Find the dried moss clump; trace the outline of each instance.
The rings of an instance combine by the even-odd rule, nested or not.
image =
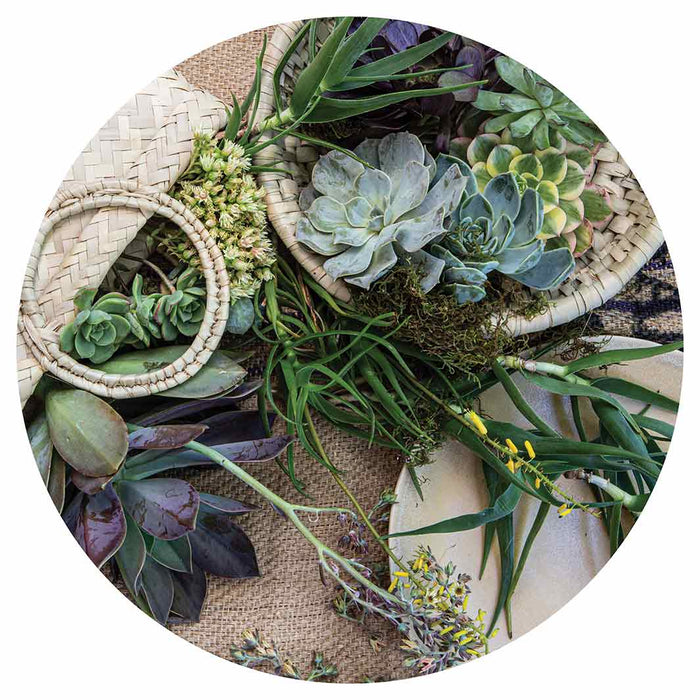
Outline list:
[[[420,288],[420,272],[414,267],[407,265],[397,267],[373,286],[370,292],[355,294],[353,298],[357,309],[370,317],[391,311],[396,314],[397,325],[402,324],[395,334],[396,338],[411,344],[453,369],[468,373],[476,372],[490,365],[494,358],[502,354],[509,354],[522,350],[525,340],[513,338],[504,326],[510,313],[521,313],[526,303],[528,313],[542,313],[543,298],[530,299],[519,290],[504,290],[487,283],[487,296],[479,303],[459,305],[452,296],[436,292],[426,293]]]

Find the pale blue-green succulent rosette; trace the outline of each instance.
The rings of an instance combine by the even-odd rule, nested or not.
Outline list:
[[[543,291],[557,288],[574,270],[574,259],[567,245],[558,245],[554,239],[547,242],[543,239],[544,203],[540,193],[528,188],[522,195],[513,173],[500,174],[488,182],[482,193],[477,191],[476,180],[469,166],[455,158],[469,181],[458,213],[453,218],[449,233],[430,247],[430,254],[441,259],[445,264],[441,282],[443,290],[453,294],[460,304],[480,301],[486,294],[484,285],[490,272],[497,271],[533,289]]]
[[[327,258],[323,266],[329,276],[366,289],[401,260],[411,261],[421,269],[423,290],[428,291],[439,282],[445,264],[441,259],[427,254],[423,249],[447,232],[451,216],[459,204],[468,182],[459,164],[442,158],[435,161],[416,136],[403,131],[380,139],[367,139],[354,150],[358,160],[341,151],[332,151],[320,158],[313,171],[311,184],[302,194],[299,204],[305,215],[297,222],[296,239],[314,252]]]

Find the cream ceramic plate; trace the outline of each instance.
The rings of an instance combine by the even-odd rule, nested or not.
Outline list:
[[[603,522],[577,511],[560,520],[552,509],[538,536],[513,598],[513,638],[527,632],[564,605],[592,579],[609,558],[609,545]],[[479,461],[467,448],[452,440],[436,453],[433,463],[420,469],[419,476],[423,482],[424,502],[418,497],[406,468],[401,472],[396,488],[398,502],[392,509],[389,526],[390,532],[408,531],[448,518],[479,511],[488,506],[485,484]],[[407,562],[420,544],[428,545],[443,564],[451,560],[459,571],[472,575],[470,610],[493,610],[497,599],[500,573],[497,552],[492,552],[483,579],[476,581],[482,553],[483,529],[460,533],[406,537],[391,540],[391,546],[399,557]],[[678,400],[680,393],[683,353],[673,353],[610,367],[608,375],[634,381]],[[563,435],[576,438],[567,398],[550,395],[526,381],[520,376],[512,376],[527,400],[545,420]],[[485,392],[481,401],[481,411],[500,420],[524,427],[528,426],[499,385]],[[539,504],[525,496],[515,512],[516,560]],[[652,342],[614,336],[605,349],[641,348],[656,345]],[[562,479],[565,489],[575,497],[588,500],[592,495],[585,483]],[[490,647],[497,648],[509,641],[505,629],[505,620],[502,613],[497,625],[501,630]],[[648,415],[673,423],[675,415],[653,408]],[[582,416],[589,435],[594,436],[594,416],[590,410]],[[624,399],[623,404],[630,410],[641,410],[642,404]]]

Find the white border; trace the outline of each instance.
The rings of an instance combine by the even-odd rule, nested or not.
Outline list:
[[[2,634],[7,643],[1,684],[12,698],[50,692],[52,698],[146,698],[151,692],[178,697],[266,692],[315,698],[332,689],[314,684],[298,684],[242,669],[201,651],[152,623],[103,579],[61,527],[33,469],[20,418],[15,377],[15,316],[24,265],[42,214],[64,172],[90,136],[133,93],[161,71],[209,45],[254,28],[305,16],[381,14],[443,26],[502,49],[557,83],[597,121],[628,160],[652,201],[670,246],[681,287],[688,357],[696,358],[698,306],[689,289],[697,283],[699,187],[698,168],[697,15],[688,4],[672,0],[654,8],[634,2],[595,3],[509,0],[456,3],[302,1],[297,3],[157,2],[18,2],[3,11],[2,193],[3,308],[2,393],[5,398],[2,479]],[[579,596],[543,625],[491,657],[430,678],[377,686],[334,686],[335,696],[436,693],[490,697],[587,698],[598,693],[650,698],[675,688],[694,687],[697,611],[694,576],[697,452],[692,423],[697,411],[698,372],[689,358],[684,379],[683,406],[668,465],[648,509],[614,560]],[[86,38],[94,26],[102,33]]]

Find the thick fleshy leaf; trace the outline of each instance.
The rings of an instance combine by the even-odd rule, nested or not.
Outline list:
[[[586,182],[584,171],[579,164],[572,160],[567,159],[567,172],[565,178],[558,184],[559,198],[565,200],[572,200],[578,198],[584,190]]]
[[[46,486],[48,484],[52,460],[53,446],[50,438],[48,420],[47,422],[46,413],[42,411],[32,422],[27,429],[27,432],[36,463],[43,481]]]
[[[397,221],[400,217],[414,209],[426,198],[430,183],[430,175],[427,167],[416,161],[405,162],[403,168],[395,170],[390,174],[392,185],[390,203],[384,215],[384,224],[387,225]]]
[[[259,570],[253,546],[246,534],[236,523],[233,516],[221,513],[203,512],[197,519],[197,527],[190,535],[194,563],[204,570],[219,576],[231,578],[247,578],[259,576]]]
[[[522,197],[520,210],[514,222],[514,229],[510,244],[516,247],[524,245],[530,242],[540,233],[543,224],[544,214],[542,199],[538,193],[531,189],[527,189]]]
[[[573,231],[582,223],[584,215],[584,208],[583,204],[579,198],[571,201],[561,200],[559,203],[559,208],[563,211],[566,216],[566,222],[562,233],[567,233]]]
[[[486,162],[492,150],[501,143],[501,137],[496,134],[479,134],[469,144],[467,150],[467,158],[469,165],[473,166],[477,163],[482,162]]]
[[[199,442],[208,445],[212,445],[262,439],[267,437],[267,432],[259,412],[255,410],[239,411],[232,411],[214,414],[197,421],[208,426],[208,430],[200,437]],[[274,412],[268,412],[268,420],[274,416]]]
[[[482,300],[486,294],[485,289],[481,286],[475,285],[449,284],[444,287],[445,291],[454,296],[458,304],[462,305],[468,303],[474,303]]]
[[[366,200],[379,211],[384,211],[388,204],[389,198],[391,194],[391,180],[387,174],[378,169],[372,170],[365,170],[358,178],[355,185],[358,194]]]
[[[317,191],[341,203],[345,203],[352,197],[355,190],[355,180],[365,171],[365,167],[355,159],[345,153],[335,150],[322,156],[313,168],[312,179],[312,184]]]
[[[439,282],[445,266],[444,261],[439,258],[428,253],[424,250],[419,250],[412,253],[407,253],[406,257],[412,264],[418,268],[421,274],[420,285],[422,290],[426,293],[435,287]]]
[[[174,595],[173,581],[169,570],[147,556],[141,572],[140,578],[142,590],[154,619],[164,626],[167,621]]]
[[[532,93],[531,84],[525,78],[525,66],[510,57],[504,56],[498,56],[495,60],[496,69],[501,78],[512,87],[521,92],[534,98]]]
[[[495,177],[498,175],[509,172],[512,161],[522,154],[521,150],[516,146],[509,144],[499,144],[492,149],[486,161],[486,167],[488,172],[491,177]]]
[[[471,267],[456,267],[448,269],[444,276],[445,281],[451,283],[456,283],[470,285],[483,285],[487,278],[487,275],[477,268]]]
[[[213,462],[199,452],[192,450],[183,449],[170,451],[160,454],[153,452],[143,454],[136,458],[127,460],[125,478],[132,480],[140,480],[164,471],[195,466],[214,466]],[[294,439],[290,436],[275,436],[275,437],[211,446],[232,462],[261,462],[273,459],[281,454]]]
[[[200,507],[204,509],[211,509],[230,514],[243,514],[257,509],[257,506],[226,497],[217,495],[200,492]]]
[[[199,505],[199,497],[197,491],[187,482],[177,479],[167,479],[160,478],[141,481],[122,480],[117,485],[119,495],[125,508],[142,529],[160,539],[171,540],[181,537],[194,529]]]
[[[513,222],[519,213],[521,199],[516,180],[512,174],[504,174],[496,177],[489,182],[484,191],[484,196],[489,202],[493,211],[493,220],[495,221],[503,215],[507,216]]]
[[[389,243],[374,250],[370,264],[366,270],[359,275],[351,276],[345,278],[346,282],[368,290],[372,283],[381,277],[397,263],[398,258],[392,244]]]
[[[440,209],[415,218],[405,220],[395,224],[395,239],[401,247],[408,252],[415,252],[421,249],[442,234],[445,230],[443,224],[445,218],[445,214],[444,210]]]
[[[211,356],[207,362],[193,377],[176,387],[160,392],[159,396],[190,399],[205,398],[228,392],[242,382],[247,372],[224,352],[218,349]],[[173,345],[164,347],[125,353],[99,366],[98,369],[108,373],[121,374],[142,374],[170,364],[184,354],[188,347],[183,345]]]
[[[566,248],[557,248],[553,250],[546,251],[542,254],[539,264],[522,274],[512,275],[514,279],[531,288],[544,291],[556,288],[569,277],[575,266],[575,261],[570,251]]]
[[[69,465],[86,476],[97,477],[112,475],[117,472],[126,454],[128,446],[127,429],[126,424],[115,410],[103,400],[88,392],[75,389],[50,390],[46,398],[46,412],[51,439],[58,452]]]
[[[604,190],[594,185],[586,188],[582,191],[580,197],[584,210],[585,218],[592,222],[597,222],[605,220],[613,212],[605,199]]]
[[[173,449],[182,447],[191,441],[195,440],[207,430],[207,426],[203,424],[180,424],[178,425],[161,425],[150,427],[143,427],[129,433],[129,449],[147,450],[152,449]]]
[[[199,622],[201,612],[207,593],[207,584],[206,577],[202,569],[193,563],[192,573],[170,572],[174,589],[173,599],[171,605],[171,612],[188,621]]]
[[[359,247],[353,247],[325,261],[323,268],[334,281],[341,277],[358,275],[367,269],[371,261],[375,249],[378,243],[378,236],[374,236],[368,240],[365,244]]]
[[[551,147],[540,151],[536,154],[544,170],[538,179],[541,180],[547,180],[556,184],[561,183],[565,178],[567,171],[567,157],[555,148]]]
[[[498,256],[499,265],[497,269],[504,274],[512,275],[519,272],[524,272],[535,266],[541,258],[544,247],[544,243],[541,239],[536,239],[530,243],[520,247],[511,247],[501,252]]]
[[[378,145],[378,153],[381,170],[387,174],[393,180],[393,174],[402,170],[412,161],[422,165],[424,161],[424,147],[418,137],[408,132],[404,131],[390,134],[381,139]]]
[[[234,335],[244,335],[252,327],[255,317],[255,312],[252,299],[245,297],[241,297],[232,302],[226,324],[226,331]]]
[[[469,219],[475,221],[480,218],[485,218],[491,220],[494,218],[494,212],[489,202],[484,195],[477,193],[465,201],[460,210],[460,217],[462,220]]]
[[[378,149],[381,139],[366,139],[357,146],[354,150],[356,156],[370,165],[374,168],[379,168],[380,166]]]
[[[403,219],[413,218],[441,210],[444,216],[450,215],[458,206],[463,194],[468,186],[472,194],[476,192],[476,184],[470,171],[468,175],[463,174],[459,163],[451,162],[446,157],[438,158],[438,166],[435,177],[426,196],[419,206],[404,215]],[[446,170],[441,174],[443,164],[449,164]],[[464,170],[468,171],[466,165]]]
[[[192,569],[192,554],[188,536],[184,536],[174,540],[155,539],[153,545],[150,550],[149,555],[159,563],[169,569],[175,571],[187,573],[191,573]]]
[[[541,233],[547,238],[560,236],[566,225],[567,217],[563,210],[560,207],[556,206],[545,213]]]
[[[70,477],[74,486],[83,492],[89,495],[93,495],[101,491],[113,478],[113,476],[99,477],[88,477],[75,470],[71,470]]]
[[[510,124],[509,127],[514,138],[520,138],[528,136],[533,130],[544,118],[544,112],[540,109],[536,107],[526,112],[518,119]],[[512,99],[512,96],[508,96],[504,100],[505,105]]]
[[[122,544],[126,535],[126,521],[120,500],[111,485],[107,485],[104,490],[81,501],[81,506],[78,513],[73,533],[76,539],[95,565],[99,568],[117,551]]]
[[[307,218],[315,229],[321,232],[328,233],[332,233],[338,226],[348,226],[350,223],[347,218],[344,204],[339,201],[328,196],[321,196],[314,201],[306,213]]]
[[[139,528],[127,511],[125,515],[126,523],[126,533],[125,538],[115,557],[116,562],[122,577],[129,591],[133,597],[137,596],[140,590],[139,578],[146,558],[146,548],[143,536]]]
[[[178,420],[195,418],[189,422],[202,423],[198,418],[209,412],[214,410],[218,413],[222,409],[226,409],[226,413],[231,413],[237,406],[240,399],[257,391],[261,384],[260,379],[240,384],[234,391],[223,397],[208,399],[194,400],[185,402],[168,399],[161,399],[157,396],[148,397],[140,406],[132,406],[140,399],[131,399],[119,404],[119,411],[121,415],[127,416],[128,421],[140,426],[158,425]],[[137,410],[127,415],[127,410],[133,407]],[[149,408],[149,404],[155,404],[153,410],[143,411]]]
[[[313,251],[322,255],[327,256],[335,255],[342,252],[347,249],[347,244],[336,244],[332,234],[316,230],[308,219],[302,217],[297,223],[295,234],[297,240]]]
[[[59,513],[62,512],[65,501],[66,479],[66,464],[57,451],[53,451],[51,466],[47,488],[53,502]]]
[[[372,204],[362,197],[354,197],[345,204],[346,216],[352,227],[366,227],[370,221],[370,216],[372,209]]]

